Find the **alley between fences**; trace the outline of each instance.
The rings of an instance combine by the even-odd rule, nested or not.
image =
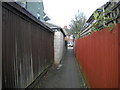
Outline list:
[[[13,88],[26,88],[24,89],[33,88],[120,88],[120,69],[119,71],[120,52],[120,1],[118,0],[115,2],[111,2],[111,0],[105,4],[95,10],[92,14],[87,20],[83,13],[78,10],[78,14],[76,14],[74,18],[71,18],[71,23],[69,26],[65,24],[63,27],[56,25],[58,23],[46,22],[51,19],[48,16],[44,11],[43,0],[38,0],[41,2],[27,2],[26,0],[23,2],[18,2],[15,0],[15,2],[0,2],[0,35],[0,47],[1,45],[0,54],[0,58],[1,56],[0,63],[0,89]],[[60,15],[56,17],[59,19],[61,17],[62,12],[58,13],[56,11],[63,11],[57,9],[58,5],[54,12]],[[58,2],[52,6],[59,4],[66,7],[65,3],[58,4]],[[63,23],[67,20],[63,19],[59,20],[55,19],[58,21],[64,20],[60,23]],[[63,15],[68,16],[72,14],[66,15],[63,12],[62,16]],[[94,6],[94,3],[88,5],[90,5]],[[72,8],[73,8],[73,3],[71,4]],[[69,4],[67,2],[67,7]],[[91,10],[90,8],[87,9]],[[92,7],[88,6],[86,7]]]
[[[61,64],[55,66],[55,65],[50,68],[47,73],[42,80],[41,80],[36,84],[35,88],[85,88],[87,87],[84,80],[82,73],[83,72],[81,72],[76,59],[74,55],[74,52],[72,47],[68,47],[67,53],[65,55],[61,63]]]

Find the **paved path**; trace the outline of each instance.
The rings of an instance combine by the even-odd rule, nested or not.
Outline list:
[[[67,52],[65,56],[60,65],[57,66],[53,66],[47,73],[41,81],[40,79],[40,81],[37,86],[36,84],[37,89],[38,88],[84,88],[86,87],[84,81],[83,77],[79,69],[79,67],[76,60],[74,55],[72,47],[71,49],[70,47],[67,51]]]

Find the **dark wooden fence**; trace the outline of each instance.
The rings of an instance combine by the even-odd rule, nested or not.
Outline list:
[[[2,46],[3,44],[2,51],[2,75],[2,87],[5,88],[25,88],[33,82],[43,71],[53,63],[54,57],[54,34],[49,27],[45,26],[42,22],[38,21],[36,18],[26,11],[26,10],[15,3],[11,2],[12,3],[4,3],[6,2],[2,3],[2,16],[3,14],[2,21]]]

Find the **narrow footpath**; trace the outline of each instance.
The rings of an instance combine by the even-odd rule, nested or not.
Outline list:
[[[52,67],[42,79],[36,86],[35,88],[86,88],[86,85],[83,77],[80,70],[77,62],[74,55],[73,48],[68,48],[67,52],[60,65],[56,66],[52,66]]]

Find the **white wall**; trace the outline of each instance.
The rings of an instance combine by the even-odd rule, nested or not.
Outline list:
[[[59,64],[63,56],[65,48],[65,42],[64,37],[61,31],[57,31],[56,33],[55,31],[54,38],[54,62],[55,64]]]

